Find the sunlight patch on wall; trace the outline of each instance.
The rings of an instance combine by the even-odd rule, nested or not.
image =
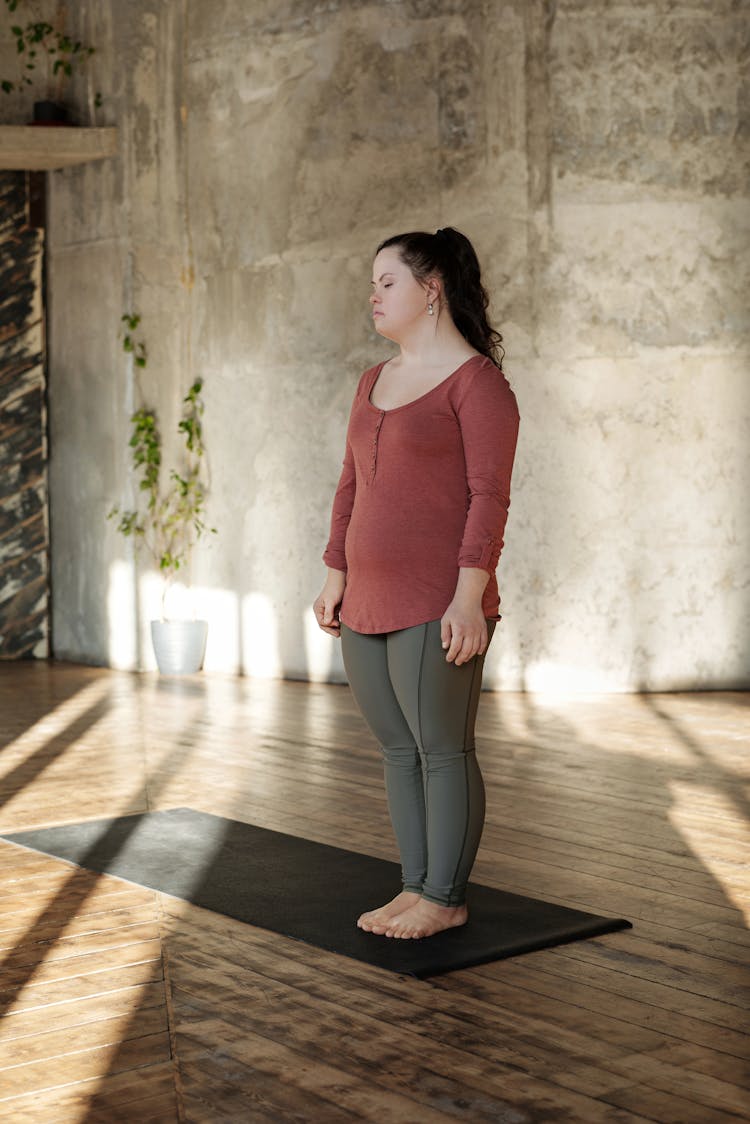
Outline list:
[[[270,598],[263,594],[256,592],[243,596],[241,620],[242,668],[245,674],[262,678],[279,678],[283,676],[283,671],[279,648],[277,616]]]
[[[518,691],[523,689],[524,671],[520,653],[520,640],[517,621],[501,607],[502,620],[498,622],[487,652],[483,673],[482,688],[486,693],[503,690]]]
[[[140,588],[142,600],[141,627],[144,647],[142,662],[147,669],[154,669],[156,665],[150,631],[151,621],[161,619],[162,611],[166,620],[207,620],[209,624],[203,670],[235,674],[241,670],[239,600],[237,594],[230,590],[188,585],[178,582],[171,582],[163,598],[164,587],[162,578],[156,573],[143,575]]]
[[[338,642],[332,637],[322,631],[317,622],[312,607],[305,609],[303,616],[304,643],[308,676],[308,680],[312,682],[327,682],[331,672],[334,644]]]
[[[109,665],[114,669],[133,670],[137,665],[137,645],[134,561],[116,560],[110,564],[107,596]]]
[[[240,671],[240,638],[239,599],[236,593],[225,589],[199,588],[195,590],[195,612],[197,618],[208,620],[209,624],[204,666],[204,670],[236,674]]]
[[[523,673],[524,679],[523,689],[533,693],[556,695],[563,695],[575,693],[590,693],[615,691],[624,689],[608,680],[606,674],[599,669],[591,669],[581,665],[577,666],[546,660],[532,661],[526,666]]]
[[[166,592],[163,577],[153,570],[138,575],[136,597],[133,564],[119,561],[111,565],[108,596],[110,667],[121,669],[157,670],[151,635],[151,622],[159,619],[176,620],[202,619],[209,622],[204,671],[231,674],[242,673],[263,678],[284,677],[279,648],[277,615],[270,597],[255,592],[240,598],[235,591],[171,583]],[[330,656],[324,653],[316,659],[322,677],[330,663]]]
[[[157,666],[152,643],[150,621],[155,620],[160,620],[162,616],[162,598],[164,587],[162,576],[154,572],[148,572],[141,575],[139,581],[140,615],[139,625],[141,649],[141,667],[145,670],[156,670]]]

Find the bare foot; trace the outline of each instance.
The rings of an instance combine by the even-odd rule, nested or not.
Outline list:
[[[464,925],[468,918],[467,906],[448,907],[442,906],[420,897],[413,906],[394,918],[385,930],[385,936],[404,939],[415,939],[427,937],[447,929]]]
[[[414,892],[402,891],[391,901],[378,909],[364,913],[358,918],[357,926],[366,931],[381,934],[385,933],[391,920],[398,914],[402,914],[421,900],[420,895]]]

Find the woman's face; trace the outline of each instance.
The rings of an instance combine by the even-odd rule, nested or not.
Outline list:
[[[416,280],[408,267],[401,260],[396,247],[387,247],[379,252],[374,259],[370,299],[375,330],[387,338],[398,341],[409,334],[410,330],[425,314],[430,295]]]

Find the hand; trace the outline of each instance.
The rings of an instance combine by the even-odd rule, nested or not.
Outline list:
[[[443,648],[447,650],[446,658],[448,662],[454,661],[457,666],[463,664],[478,654],[484,654],[488,645],[488,630],[481,603],[469,602],[454,598],[441,620],[441,639]]]
[[[316,620],[319,626],[323,631],[336,638],[340,637],[340,624],[338,618],[338,612],[346,584],[346,573],[329,569],[329,576],[320,594],[313,604],[313,608]]]

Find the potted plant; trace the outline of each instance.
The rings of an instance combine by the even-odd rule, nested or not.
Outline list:
[[[45,97],[34,103],[34,125],[69,125],[68,110],[62,99],[64,86],[76,68],[83,64],[94,52],[94,48],[70,36],[64,31],[45,20],[38,19],[32,4],[26,4],[32,17],[25,23],[12,24],[10,30],[15,40],[20,72],[19,78],[14,81],[6,79],[0,81],[0,88],[7,93],[22,90],[24,86],[34,86],[32,75],[42,57],[46,70]],[[16,11],[21,0],[4,0],[11,16]],[[101,97],[96,94],[95,105],[101,104]]]
[[[182,414],[177,429],[183,440],[182,461],[178,469],[171,469],[167,488],[161,488],[162,444],[155,412],[144,406],[131,416],[132,432],[129,443],[134,471],[138,480],[138,501],[135,510],[126,511],[115,505],[108,514],[108,518],[118,518],[117,530],[125,536],[134,538],[137,547],[144,546],[162,575],[161,619],[151,621],[151,634],[158,667],[162,673],[186,674],[201,670],[209,623],[204,620],[166,619],[167,594],[178,575],[189,574],[193,546],[207,534],[217,533],[204,522],[206,496],[202,419],[204,404],[201,395],[203,380],[197,377],[184,398]],[[136,313],[122,316],[125,327],[123,349],[132,354],[136,366],[145,367],[147,360],[145,344],[136,341],[133,334],[141,319]]]

